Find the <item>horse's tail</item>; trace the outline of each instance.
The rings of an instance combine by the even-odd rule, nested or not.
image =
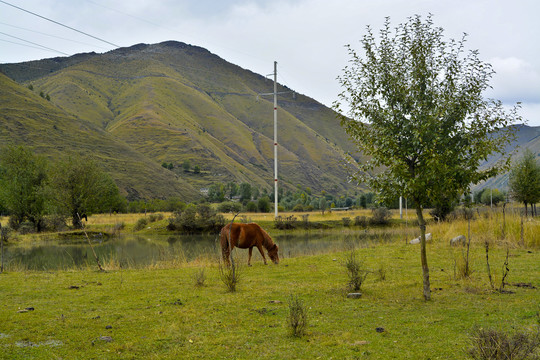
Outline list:
[[[231,224],[227,224],[221,229],[220,236],[220,240],[221,246],[223,250],[228,250],[229,246],[229,238],[228,240],[229,234],[229,229],[231,226]]]

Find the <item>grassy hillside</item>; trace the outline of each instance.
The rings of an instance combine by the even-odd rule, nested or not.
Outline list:
[[[172,196],[180,196],[186,199],[195,199],[199,193],[181,178],[160,166],[126,144],[119,141],[102,129],[91,123],[81,120],[66,112],[59,109],[49,102],[33,92],[0,74],[0,96],[2,110],[0,114],[2,125],[0,129],[0,140],[1,144],[22,144],[33,147],[37,153],[43,154],[52,160],[75,153],[94,156],[103,166],[104,170],[111,174],[126,196],[130,198],[164,198]]]
[[[229,63],[201,48],[172,41],[154,45],[139,44],[129,48],[121,48],[102,55],[88,54],[68,61],[64,59],[54,62],[44,60],[43,71],[26,74],[20,69],[24,64],[3,64],[1,70],[18,80],[33,85],[35,92],[49,94],[52,103],[87,123],[101,129],[157,164],[173,162],[177,176],[183,175],[180,165],[186,160],[202,169],[200,176],[189,175],[185,179],[197,189],[208,186],[217,181],[249,182],[260,187],[271,188],[273,181],[273,106],[271,97],[258,98],[257,93],[272,92],[272,83],[261,76]],[[353,189],[347,181],[347,173],[341,164],[344,153],[354,150],[333,112],[314,100],[302,95],[294,96],[290,93],[280,96],[278,117],[279,171],[283,186],[292,188],[299,184],[311,187],[314,191],[343,192]],[[280,86],[279,92],[290,90]]]

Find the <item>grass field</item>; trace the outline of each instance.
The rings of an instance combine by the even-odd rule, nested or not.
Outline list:
[[[253,267],[241,267],[238,291],[230,294],[220,279],[217,262],[209,259],[180,264],[167,263],[141,270],[122,269],[46,272],[13,272],[0,274],[0,291],[2,298],[0,309],[0,359],[142,359],[255,359],[465,359],[473,326],[492,327],[510,332],[540,326],[540,254],[537,249],[510,245],[507,294],[492,290],[487,277],[484,245],[479,236],[473,237],[470,259],[473,272],[470,278],[459,279],[459,267],[463,261],[464,249],[450,246],[436,235],[428,247],[433,301],[422,301],[419,247],[401,242],[368,245],[356,250],[365,268],[371,271],[362,288],[362,298],[347,299],[347,279],[343,264],[346,252],[284,259],[279,265],[264,266],[257,256]],[[307,335],[300,338],[291,337],[286,323],[289,312],[287,301],[292,294],[303,300],[308,313]],[[500,286],[507,245],[503,242],[493,242],[489,255],[495,288]],[[203,286],[196,286],[194,277],[203,270],[206,278]]]

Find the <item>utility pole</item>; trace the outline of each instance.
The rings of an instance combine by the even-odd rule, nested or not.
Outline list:
[[[273,93],[259,93],[257,96],[257,100],[261,96],[273,95],[273,106],[274,128],[274,191],[275,217],[278,218],[278,155],[277,150],[278,146],[277,135],[277,95],[291,93],[293,94],[293,99],[296,99],[296,93],[293,91],[285,91],[277,92],[277,61],[274,61],[274,72],[266,76],[273,75],[274,79],[274,89]]]
[[[275,210],[275,218],[279,217],[278,216],[278,161],[277,144],[278,146],[277,139],[277,61],[274,61],[274,108],[273,112],[274,116],[274,176],[275,192],[274,196]]]

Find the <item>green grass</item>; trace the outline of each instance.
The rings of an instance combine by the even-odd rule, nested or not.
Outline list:
[[[426,303],[422,298],[419,247],[396,242],[382,245],[371,245],[357,250],[366,267],[374,272],[383,267],[387,278],[380,281],[375,273],[369,274],[362,288],[363,297],[357,300],[346,298],[347,277],[343,265],[346,253],[339,253],[283,259],[279,265],[265,265],[255,256],[254,267],[241,267],[241,280],[236,293],[228,293],[220,279],[217,265],[209,260],[180,265],[166,263],[144,270],[111,270],[101,273],[95,270],[48,272],[13,272],[0,274],[0,319],[0,358],[19,359],[81,358],[118,359],[188,358],[193,359],[356,359],[464,359],[470,332],[474,325],[508,330],[538,325],[540,273],[540,253],[536,250],[511,248],[508,283],[531,283],[536,289],[506,286],[515,293],[503,294],[490,290],[486,272],[484,249],[480,243],[473,243],[471,255],[473,274],[470,279],[458,280],[454,279],[454,266],[462,255],[462,248],[453,248],[443,241],[428,244],[428,259],[431,271],[432,301]],[[296,294],[308,309],[307,335],[301,338],[292,337],[286,324],[288,313],[287,299]],[[490,251],[490,261],[495,283],[499,285],[506,249],[498,245]],[[194,274],[205,268],[205,286],[195,286]],[[112,342],[103,341],[102,336],[111,336]],[[17,312],[32,306],[34,311]],[[385,332],[375,331],[381,326]]]

